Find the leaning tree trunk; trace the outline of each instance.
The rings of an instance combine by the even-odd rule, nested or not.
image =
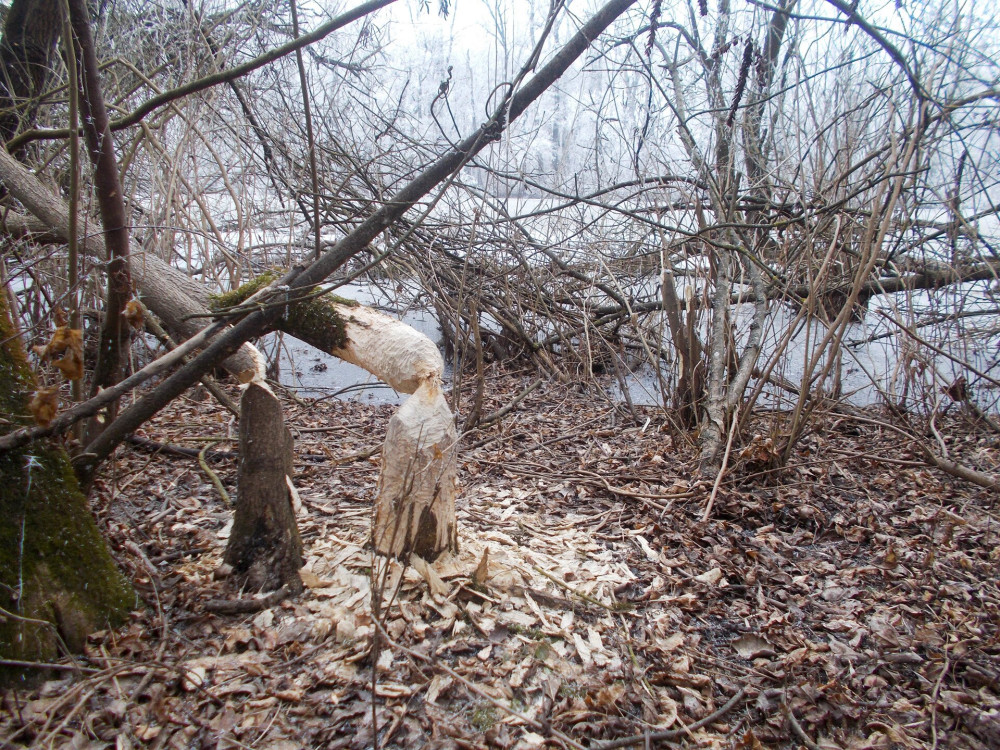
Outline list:
[[[0,648],[0,658],[13,661],[51,661],[65,650],[81,652],[88,632],[121,622],[138,599],[116,567],[81,494],[65,451],[53,444],[39,442],[0,454]],[[26,407],[27,396],[36,386],[7,305],[5,292],[0,291],[0,415],[5,426],[19,426],[30,421]],[[36,675],[30,670],[10,665],[0,666],[0,681],[10,684],[24,684]]]

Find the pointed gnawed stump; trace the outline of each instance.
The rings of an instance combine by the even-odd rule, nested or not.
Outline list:
[[[242,585],[253,591],[275,590],[285,586],[294,591],[301,590],[302,586],[298,571],[303,565],[301,539],[296,525],[287,478],[292,476],[293,440],[284,422],[280,403],[265,383],[254,381],[247,385],[241,400],[239,430],[240,456],[235,516],[224,558]]]

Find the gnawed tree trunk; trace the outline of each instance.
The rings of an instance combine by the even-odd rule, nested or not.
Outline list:
[[[457,551],[457,527],[455,517],[457,435],[452,414],[440,390],[444,361],[432,340],[404,323],[381,312],[331,295],[290,304],[275,327],[334,356],[362,367],[400,392],[413,394],[391,419],[382,454],[382,466],[373,530],[373,545],[378,552],[406,559],[412,553],[431,561],[445,551]],[[240,304],[274,280],[274,274],[263,274],[233,292],[213,298],[213,305],[220,309]]]
[[[306,267],[293,269],[268,290],[253,310],[245,311],[237,322],[216,336],[204,350],[124,411],[86,450],[88,464],[95,465],[101,462],[130,434],[246,342],[271,330],[293,298],[310,293],[399,219],[437,186],[454,174],[491,143],[501,138],[505,128],[527,110],[591,45],[610,25],[633,5],[636,0],[611,0],[590,18],[548,61],[529,77],[535,59],[525,68],[523,84],[503,95],[487,121],[428,165],[352,229],[330,249]]]
[[[414,554],[426,560],[433,560],[446,551],[457,552],[457,529],[455,517],[457,435],[452,414],[440,390],[439,380],[425,380],[391,419],[383,448],[372,540],[374,548],[382,554],[407,559]]]
[[[255,591],[275,590],[284,587],[296,592],[303,588],[298,572],[302,565],[302,543],[296,524],[291,502],[289,483],[293,472],[293,439],[284,422],[280,401],[261,379],[249,382],[241,399],[239,429],[240,457],[235,515],[223,561],[232,567],[242,586]]]
[[[50,661],[64,650],[81,651],[88,633],[109,625],[118,625],[137,603],[136,596],[116,567],[95,524],[64,451],[42,440],[27,447],[0,453],[0,649],[0,657],[11,660]],[[6,295],[0,292],[0,416],[7,425],[27,424],[26,397],[36,386],[7,306]],[[22,685],[33,676],[30,670],[0,666],[0,681]]]

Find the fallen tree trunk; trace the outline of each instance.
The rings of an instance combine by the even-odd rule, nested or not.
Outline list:
[[[187,339],[199,332],[209,311],[201,301],[208,293],[203,286],[154,255],[133,253],[129,257],[129,267],[132,280],[146,305],[163,323],[168,332],[178,341]],[[69,210],[65,203],[4,149],[0,148],[0,183],[34,216],[35,222],[27,218],[8,217],[7,224],[20,234],[41,228],[64,241],[69,239]],[[245,345],[220,364],[235,375],[256,371],[256,356],[249,345]],[[79,241],[89,256],[104,260],[106,251],[101,237],[94,234],[81,234]],[[77,226],[87,226],[87,222],[79,221]]]

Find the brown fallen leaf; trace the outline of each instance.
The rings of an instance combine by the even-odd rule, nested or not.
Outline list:
[[[724,578],[722,570],[718,567],[715,567],[699,575],[694,576],[693,580],[708,585],[713,586],[720,583]]]
[[[666,688],[660,687],[656,689],[659,711],[656,723],[657,728],[664,729],[668,729],[676,723],[678,716],[678,704],[671,696]]]
[[[308,589],[317,589],[326,588],[335,585],[333,581],[327,580],[322,578],[311,571],[303,568],[300,572],[300,576],[303,583]]]
[[[731,645],[738,652],[740,656],[746,659],[754,659],[760,657],[772,657],[777,654],[771,644],[765,639],[759,636],[752,634],[746,634],[732,641]]]

